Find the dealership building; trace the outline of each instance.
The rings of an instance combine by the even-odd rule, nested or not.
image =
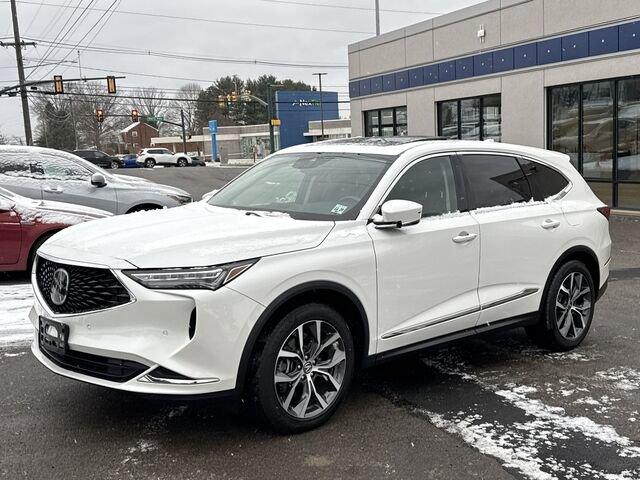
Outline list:
[[[491,0],[470,7],[353,44],[349,46],[349,65],[352,129],[353,136],[436,135],[449,138],[500,141],[546,148],[567,153],[602,201],[619,208],[640,210],[640,0]]]

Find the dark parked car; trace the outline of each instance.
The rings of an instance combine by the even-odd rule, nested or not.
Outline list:
[[[100,167],[110,169],[110,168],[115,169],[120,168],[124,166],[124,162],[115,156],[111,156],[99,150],[91,149],[86,150],[77,150],[72,153]]]
[[[192,161],[191,166],[206,166],[206,165],[205,161],[196,156],[192,156],[191,159]]]

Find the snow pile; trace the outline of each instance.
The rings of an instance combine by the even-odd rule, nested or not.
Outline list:
[[[19,284],[17,285],[0,285],[0,347],[20,345],[24,345],[28,343],[32,340],[34,332],[33,328],[28,318],[28,313],[33,303],[33,294],[31,284]]]

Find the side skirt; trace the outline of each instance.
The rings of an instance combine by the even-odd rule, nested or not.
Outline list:
[[[462,339],[495,331],[512,329],[536,324],[539,320],[539,313],[538,311],[515,317],[477,326],[456,332],[394,349],[369,356],[367,366],[377,365],[393,359],[397,357],[418,351],[425,350],[456,342]]]

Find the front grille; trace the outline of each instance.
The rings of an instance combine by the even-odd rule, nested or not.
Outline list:
[[[131,301],[131,296],[110,270],[106,269],[85,267],[60,264],[38,256],[36,270],[36,278],[37,286],[41,296],[53,312],[59,314],[74,314],[105,309],[125,304]],[[60,304],[61,296],[57,297],[59,305],[53,302],[52,297],[54,282],[54,273],[59,269],[64,269],[68,275],[68,287],[66,291],[66,297]]]
[[[133,361],[100,356],[72,350],[69,349],[63,354],[53,352],[44,348],[40,344],[40,351],[51,361],[62,368],[78,373],[114,382],[121,383],[132,379],[139,375],[150,367]]]

